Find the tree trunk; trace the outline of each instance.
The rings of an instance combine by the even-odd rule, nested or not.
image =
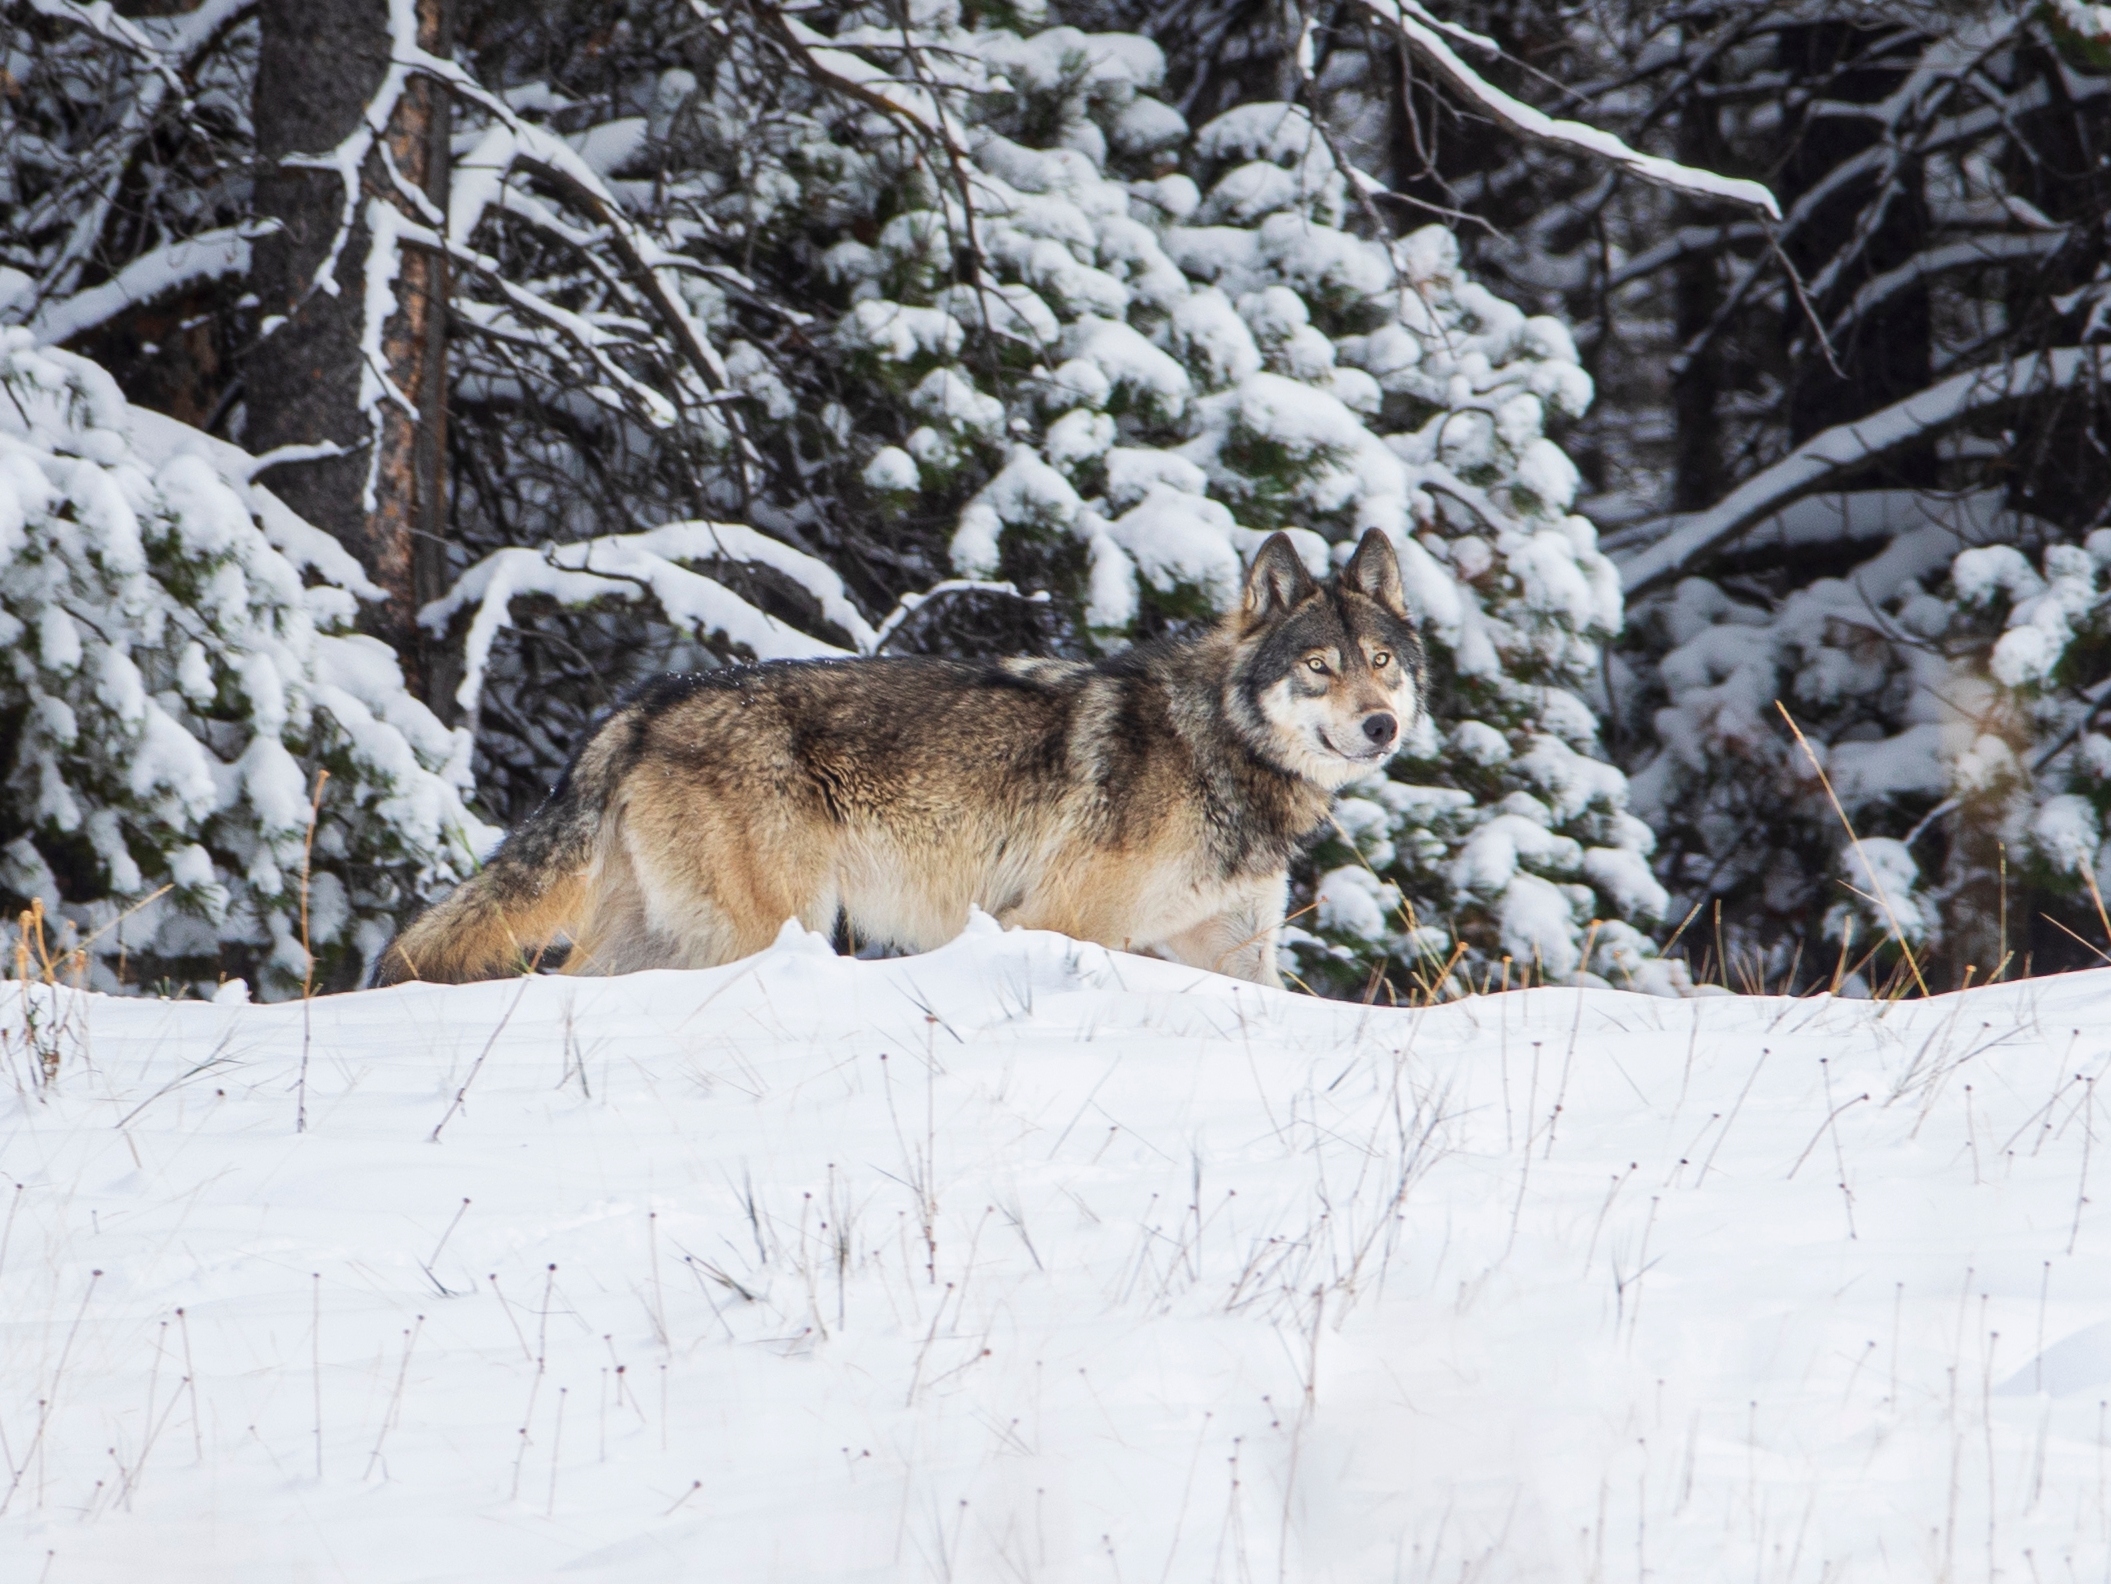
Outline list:
[[[1138,3],[1134,0],[1118,0],[1108,8],[1104,25],[1134,29],[1154,39],[1167,55],[1167,98],[1177,105],[1196,129],[1233,106],[1251,101],[1293,98],[1299,85],[1293,55],[1300,27],[1299,13],[1285,0],[1172,0],[1168,3]]]
[[[2018,135],[2006,148],[2002,166],[2009,188],[2071,234],[2066,247],[2041,264],[2017,265],[2007,271],[2006,309],[2022,348],[2033,349],[2076,344],[2099,333],[2090,328],[2098,303],[2090,291],[2111,244],[2111,116],[2098,101],[2074,97],[2069,70],[2056,55],[2032,49],[2021,54],[2014,90],[2019,96],[2036,80],[2049,90],[2046,104],[2018,117]],[[2017,436],[2018,463],[2007,480],[2009,499],[2019,509],[2078,532],[2102,522],[2111,505],[2111,393],[2094,383],[2049,398]]]
[[[1671,378],[1675,448],[1672,506],[1679,512],[1699,512],[1713,506],[1728,490],[1721,402],[1725,363],[1722,336],[1715,336]],[[1674,319],[1678,343],[1683,348],[1710,326],[1723,300],[1718,253],[1711,247],[1688,254],[1674,266]],[[1728,156],[1716,101],[1703,92],[1690,92],[1679,112],[1677,156],[1689,165],[1712,170],[1726,169]],[[1720,221],[1722,207],[1680,198],[1671,205],[1675,225],[1698,226]],[[1704,73],[1700,87],[1713,82],[1715,72]]]
[[[343,224],[344,186],[337,170],[285,165],[288,156],[326,156],[354,133],[389,72],[387,0],[261,0],[259,65],[253,106],[261,168],[256,209],[283,228],[259,244],[254,281],[266,315],[284,317],[251,353],[246,367],[244,444],[253,451],[329,442],[345,448],[335,457],[279,464],[266,480],[294,509],[341,540],[388,597],[366,614],[366,626],[396,649],[415,691],[432,697],[434,655],[416,625],[416,611],[444,587],[445,469],[445,263],[422,249],[404,249],[394,268],[394,304],[378,330],[379,369],[390,392],[362,412],[367,271],[390,263],[374,256],[367,206],[375,200],[409,211],[383,161],[445,211],[449,114],[445,95],[425,77],[412,76],[361,171],[362,191],[331,282],[315,286]],[[418,44],[438,55],[450,48],[451,0],[417,0]]]
[[[1877,122],[1823,107],[1879,104],[1898,87],[1918,56],[1901,50],[1895,29],[1824,20],[1782,30],[1782,64],[1791,78],[1808,84],[1816,104],[1803,107],[1780,179],[1780,197],[1785,210],[1878,140]],[[1788,437],[1792,445],[1841,423],[1851,422],[1926,388],[1933,379],[1931,302],[1925,285],[1898,291],[1858,321],[1843,345],[1836,346],[1837,374],[1815,347],[1805,347],[1788,371]],[[1909,160],[1889,180],[1894,188],[1854,262],[1813,305],[1828,323],[1847,308],[1862,285],[1909,261],[1927,245],[1932,232],[1923,165]],[[1785,249],[1806,280],[1814,280],[1834,253],[1868,223],[1882,195],[1876,178],[1845,183],[1821,208],[1819,219]],[[1930,488],[1940,477],[1933,445],[1910,448],[1870,473],[1861,487]],[[1793,300],[1785,306],[1784,336],[1793,342],[1811,334]]]
[[[373,503],[365,535],[377,558],[376,580],[390,591],[390,621],[401,633],[395,644],[428,702],[438,704],[450,718],[454,678],[449,656],[415,625],[418,609],[445,593],[448,571],[446,552],[446,337],[448,270],[445,257],[423,248],[403,251],[397,270],[396,309],[383,326],[382,349],[393,380],[410,405],[383,404]],[[448,204],[451,103],[444,89],[421,75],[409,83],[385,137],[395,168],[444,216]],[[444,59],[453,48],[451,0],[417,0],[419,45]]]

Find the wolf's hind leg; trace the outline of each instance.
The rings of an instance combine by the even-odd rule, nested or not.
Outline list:
[[[808,931],[832,934],[839,906],[830,833],[792,814],[774,819],[758,808],[697,807],[694,801],[661,796],[641,810],[635,802],[625,822],[623,842],[635,885],[636,928],[655,944],[656,966],[701,968],[735,960],[769,948],[788,919],[797,918]]]
[[[593,871],[592,902],[574,933],[561,971],[571,975],[604,976],[684,965],[682,945],[653,930],[647,917],[641,884],[631,857],[620,837],[606,841]]]

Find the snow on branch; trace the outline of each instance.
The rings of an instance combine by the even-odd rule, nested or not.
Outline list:
[[[1036,604],[1047,604],[1051,597],[1047,590],[1022,595],[1013,582],[969,578],[944,579],[920,593],[905,593],[874,633],[871,643],[863,646],[865,653],[875,654],[881,651],[914,615],[930,602],[964,593],[978,593],[1008,596]]]
[[[2049,0],[2048,9],[2058,22],[2085,40],[2100,47],[2111,47],[2111,5],[2090,3],[2086,0]]]
[[[1989,59],[2007,49],[2021,22],[2005,17],[1970,27],[1957,37],[1939,42],[1887,103],[1882,116],[1893,130],[1875,146],[1883,150],[1874,200],[1861,206],[1852,232],[1811,277],[1808,289],[1815,298],[1827,298],[1881,231],[1893,205],[1901,201],[1910,184],[1894,179],[1916,154],[1917,137],[1900,137],[1897,125],[1910,109],[1931,117],[1955,98],[1966,82],[1978,78]],[[1992,92],[1999,104],[2000,87],[1980,80],[1981,92]]]
[[[635,537],[642,549],[671,559],[743,562],[766,567],[792,581],[817,602],[823,619],[846,632],[860,652],[870,652],[879,642],[879,634],[869,625],[850,598],[838,573],[824,562],[743,524],[692,520],[666,524]]]
[[[57,206],[71,207],[84,187],[93,194],[79,209],[64,242],[38,282],[39,300],[63,298],[73,290],[103,235],[134,151],[153,129],[172,92],[187,110],[184,79],[198,59],[255,6],[256,0],[207,0],[177,21],[158,48],[132,23],[114,15],[107,4],[82,6],[57,0],[37,0],[36,8],[44,15],[74,22],[141,58],[152,72],[85,162],[82,174],[46,196],[21,223],[25,232],[37,229]]]
[[[514,162],[522,169],[551,181],[606,230],[606,240],[635,286],[673,334],[684,358],[714,391],[726,390],[730,382],[723,361],[667,276],[691,263],[667,250],[632,222],[575,150],[542,130],[522,123],[514,141]]]
[[[452,245],[440,233],[411,221],[378,200],[371,204],[369,222],[378,245],[392,261],[406,245],[443,253],[451,263],[487,282],[505,300],[503,305],[465,298],[452,304],[452,312],[464,328],[500,341],[518,341],[549,353],[560,343],[572,348],[597,379],[585,392],[595,400],[660,429],[677,422],[677,409],[665,394],[624,366],[616,354],[634,345],[632,336],[607,329],[604,316],[573,310],[509,279],[500,261],[471,248]],[[394,271],[378,285],[370,278],[367,334],[363,344],[361,405],[376,414],[383,399],[409,410],[409,402],[388,377],[379,339]],[[373,472],[368,475],[368,509],[372,509]]]
[[[45,301],[26,325],[38,345],[58,345],[104,324],[136,306],[210,280],[247,274],[251,264],[251,240],[277,230],[276,221],[211,230],[167,244],[136,258],[111,279],[74,295]]]
[[[467,715],[476,713],[487,676],[491,650],[516,597],[541,595],[571,607],[605,599],[654,599],[670,622],[702,640],[717,637],[745,648],[761,660],[842,658],[880,653],[910,618],[929,602],[967,592],[999,594],[1045,603],[1046,592],[1024,597],[1011,582],[949,578],[920,593],[907,593],[876,629],[853,604],[839,575],[828,564],[743,524],[688,519],[634,535],[616,535],[535,549],[511,547],[497,551],[467,570],[445,596],[423,608],[418,619],[429,631],[442,636],[463,612],[473,612],[464,645],[465,674],[455,698]],[[815,602],[820,618],[850,638],[852,650],[832,646],[763,612],[715,579],[694,570],[693,564],[740,564],[767,569],[792,583]]]
[[[712,390],[725,390],[729,383],[723,361],[667,276],[692,264],[669,251],[632,222],[589,163],[566,141],[518,117],[504,99],[486,90],[459,66],[416,48],[414,24],[407,44],[399,31],[397,46],[403,58],[493,116],[497,124],[453,173],[456,186],[446,223],[451,238],[464,243],[487,208],[500,204],[508,176],[515,167],[548,181],[591,217],[635,285],[675,337],[683,355]],[[394,6],[408,12],[410,0],[391,0]],[[566,230],[556,231],[568,241],[580,240]]]
[[[1771,192],[1758,182],[1723,176],[1635,150],[1613,134],[1578,122],[1554,118],[1494,87],[1456,54],[1444,37],[1474,38],[1437,18],[1416,0],[1361,0],[1368,12],[1396,29],[1449,84],[1515,131],[1536,139],[1563,145],[1612,163],[1654,185],[1740,204],[1778,219],[1781,213]]]
[[[429,631],[444,635],[459,613],[474,611],[464,645],[465,675],[455,697],[466,715],[474,715],[479,703],[493,646],[516,596],[543,595],[565,605],[587,605],[603,599],[655,599],[670,622],[704,640],[717,635],[763,659],[847,657],[851,653],[807,635],[754,607],[723,584],[680,564],[684,561],[731,561],[765,566],[789,578],[815,597],[825,618],[843,628],[867,653],[877,636],[849,601],[838,576],[822,563],[743,525],[693,521],[673,523],[642,534],[610,536],[535,549],[510,547],[491,554],[467,570],[445,596],[422,609],[419,620]]]
[[[116,13],[107,0],[85,5],[72,0],[29,0],[31,10],[50,19],[68,21],[123,49],[148,65],[165,73],[169,70],[153,40],[129,19]]]
[[[1839,483],[1844,476],[1991,410],[2087,382],[2100,381],[2111,368],[2111,348],[2070,347],[2018,357],[1999,367],[1961,373],[1862,419],[1825,430],[1740,486],[1712,509],[1674,522],[1666,536],[1621,561],[1622,583],[1629,598],[1680,576],[1707,554],[1731,542],[1796,500]]]
[[[1694,334],[1673,358],[1668,369],[1677,378],[1736,317],[1753,293],[1778,265],[1790,243],[1821,222],[1846,193],[1863,183],[1882,187],[1899,167],[1903,155],[1895,138],[1884,138],[1837,164],[1797,198],[1773,238],[1774,246],[1740,265],[1708,324]],[[2004,128],[2015,126],[2053,102],[2047,83],[2039,81],[1998,101],[1934,120],[1911,139],[1911,158],[1922,160],[1954,150]],[[2075,108],[2111,93],[2111,77],[2071,77],[2061,87],[2067,103]],[[1838,274],[1828,263],[1826,275],[1808,284],[1807,292],[1817,292]]]
[[[907,83],[837,46],[835,42],[775,8],[759,4],[754,7],[785,48],[807,64],[815,77],[896,119],[909,119],[925,132],[936,135],[954,150],[965,144],[967,134],[947,112],[929,86]],[[887,42],[887,47],[903,48],[898,39]]]
[[[1875,276],[1863,284],[1828,331],[1833,340],[1844,340],[1848,332],[1867,314],[1897,294],[1943,273],[1987,265],[2050,257],[2067,244],[2071,233],[2063,227],[2052,230],[1970,236],[1922,251],[1898,266]]]
[[[1001,76],[993,81],[987,67],[978,73],[959,69],[967,57],[957,59],[949,70],[924,48],[917,34],[904,29],[851,28],[831,39],[766,0],[749,0],[748,8],[766,32],[812,79],[906,126],[916,137],[936,140],[956,167],[963,161],[971,136],[943,102],[942,89],[982,91],[1002,84]],[[910,82],[850,52],[854,47],[902,55],[917,76]],[[689,0],[698,16],[711,16],[705,0]]]
[[[502,208],[583,251],[604,279],[592,246],[605,245],[648,313],[664,324],[681,356],[711,392],[725,392],[730,384],[723,361],[668,277],[690,263],[670,253],[630,220],[593,168],[566,141],[524,120],[458,65],[420,46],[415,0],[390,0],[391,67],[353,133],[326,154],[290,157],[285,164],[334,172],[344,192],[336,235],[308,290],[336,293],[338,262],[354,228],[368,159],[379,159],[391,190],[410,213],[377,197],[366,206],[369,241],[362,333],[363,365],[359,406],[378,430],[382,402],[406,403],[389,378],[380,349],[386,321],[396,307],[396,280],[403,246],[434,248],[493,284],[513,310],[582,350],[600,376],[600,390],[626,393],[645,420],[661,426],[674,420],[674,404],[614,361],[609,349],[628,340],[604,332],[592,320],[506,278],[501,266],[471,249],[468,241],[486,212]],[[445,215],[395,168],[384,135],[413,76],[423,75],[491,116],[494,124],[456,169]],[[588,215],[597,230],[584,234],[536,206],[507,202],[507,185],[517,173],[540,178]],[[735,466],[744,475],[756,455],[736,412],[720,415],[736,440]],[[493,316],[471,304],[455,305],[466,323],[497,334]],[[369,468],[366,508],[373,509],[375,478]]]

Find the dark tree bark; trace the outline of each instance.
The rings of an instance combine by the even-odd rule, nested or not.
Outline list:
[[[357,407],[365,226],[358,224],[337,265],[335,291],[310,289],[338,231],[344,201],[336,173],[283,165],[288,156],[325,153],[350,136],[387,69],[386,0],[263,0],[253,117],[259,144],[258,214],[279,221],[280,231],[256,245],[253,280],[267,324],[279,321],[246,361],[244,443],[254,451],[328,441],[348,447],[346,456],[273,468],[267,481],[296,511],[359,552],[363,535],[362,489],[368,465]]]
[[[1890,95],[1916,63],[1924,41],[1890,27],[1862,28],[1851,22],[1825,21],[1783,29],[1780,56],[1790,79],[1813,85],[1780,181],[1783,207],[1787,209],[1883,135],[1874,118],[1840,112],[1838,105],[1876,106]],[[1932,323],[1929,290],[1919,285],[1898,291],[1856,321],[1843,344],[1834,347],[1838,372],[1820,355],[1798,354],[1789,370],[1788,437],[1793,445],[1837,424],[1851,422],[1926,388],[1932,381]],[[1800,272],[1815,284],[1837,251],[1852,245],[1865,226],[1853,262],[1823,290],[1814,306],[1828,323],[1844,312],[1864,285],[1913,259],[1932,238],[1923,168],[1910,160],[1890,179],[1891,199],[1879,206],[1877,177],[1845,183],[1823,207],[1820,219],[1786,250]],[[1923,445],[1892,459],[1870,483],[1924,489],[1938,482],[1935,448]],[[1811,336],[1808,324],[1791,313],[1784,326],[1792,340]]]
[[[1671,384],[1671,404],[1675,433],[1672,508],[1682,512],[1699,512],[1711,506],[1725,494],[1727,463],[1721,405],[1725,361],[1721,337],[1712,337],[1674,374]],[[1685,346],[1709,327],[1722,303],[1721,261],[1713,250],[1695,250],[1674,267],[1675,327],[1679,346]],[[1727,161],[1716,102],[1703,94],[1691,95],[1679,111],[1678,157],[1687,164],[1706,169],[1726,169]],[[1719,210],[1683,198],[1672,207],[1673,219],[1680,225],[1704,225],[1718,218]]]
[[[410,404],[408,411],[392,402],[383,405],[375,507],[367,522],[367,540],[377,558],[375,576],[391,593],[390,610],[406,669],[423,684],[424,696],[450,718],[460,661],[451,648],[434,644],[416,624],[416,610],[445,592],[448,576],[445,533],[447,521],[446,447],[448,267],[444,256],[426,249],[406,250],[398,267],[395,312],[383,327],[382,348],[393,379]],[[423,76],[412,79],[388,129],[387,143],[395,168],[444,215],[448,206],[450,99],[437,83]],[[418,0],[419,45],[427,51],[445,57],[452,49],[452,0]]]
[[[2045,261],[2007,269],[2005,297],[2009,319],[2029,346],[2073,345],[2092,335],[2090,322],[2097,309],[2088,291],[2111,245],[2111,112],[2101,102],[2077,101],[2062,62],[2047,52],[2025,52],[2014,88],[2019,93],[2041,83],[2048,93],[2043,107],[2018,118],[2019,135],[2006,150],[2003,173],[2010,186],[2050,220],[2070,229],[2065,245]],[[2097,523],[2111,505],[2111,392],[2099,385],[2078,387],[2059,398],[2018,438],[2027,463],[2011,472],[2007,490],[2017,508],[2058,524]]]
[[[284,317],[247,359],[244,444],[253,451],[330,441],[346,449],[341,456],[278,465],[267,481],[294,509],[345,543],[389,599],[368,617],[373,631],[395,647],[416,690],[432,695],[430,656],[415,621],[417,609],[444,586],[445,263],[423,250],[406,249],[396,275],[395,305],[379,337],[384,370],[411,410],[384,397],[378,426],[359,410],[369,230],[365,208],[374,198],[406,208],[376,150],[365,163],[360,200],[336,265],[334,291],[314,285],[343,223],[344,188],[337,170],[285,164],[288,157],[326,155],[353,134],[389,70],[387,0],[261,0],[259,65],[253,105],[260,168],[256,211],[283,228],[258,246],[254,282],[266,315]],[[383,142],[400,176],[445,209],[448,119],[445,97],[429,80],[413,77],[391,117]],[[450,0],[418,0],[419,44],[439,54],[449,45]]]
[[[1167,4],[1142,0],[1075,0],[1062,8],[1063,20],[1089,27],[1135,30],[1155,40],[1167,57],[1167,96],[1197,128],[1225,111],[1245,102],[1293,99],[1299,87],[1293,54],[1302,23],[1298,7],[1287,0],[1171,0]]]

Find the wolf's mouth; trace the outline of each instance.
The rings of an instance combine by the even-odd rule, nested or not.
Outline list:
[[[1393,745],[1389,743],[1385,746],[1361,753],[1354,753],[1341,749],[1330,740],[1324,729],[1320,728],[1317,733],[1322,746],[1338,757],[1357,764],[1369,764],[1378,762],[1390,752]]]

